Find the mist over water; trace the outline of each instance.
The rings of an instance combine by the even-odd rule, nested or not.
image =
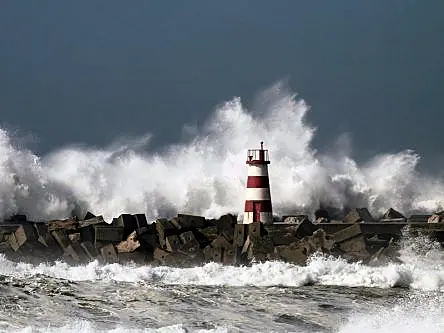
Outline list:
[[[418,210],[431,212],[438,210],[443,206],[444,181],[417,172],[420,156],[411,150],[390,154],[381,154],[361,165],[352,159],[347,143],[340,143],[334,153],[320,154],[311,144],[316,129],[305,121],[309,106],[281,83],[277,83],[261,93],[251,109],[247,109],[237,97],[219,106],[201,127],[195,129],[193,135],[188,141],[169,146],[163,152],[151,152],[149,145],[150,136],[113,144],[106,148],[66,147],[44,156],[38,156],[31,151],[18,146],[15,139],[5,130],[0,130],[0,215],[7,216],[16,213],[24,213],[33,219],[62,218],[90,210],[97,214],[103,214],[108,220],[123,213],[146,213],[149,220],[161,216],[170,216],[178,212],[200,214],[211,218],[227,213],[243,212],[244,188],[247,174],[245,162],[247,148],[258,148],[261,140],[270,151],[271,164],[269,169],[274,213],[306,212],[311,213],[322,204],[340,208],[362,206],[369,207],[372,213],[379,214],[392,207],[407,214]]]

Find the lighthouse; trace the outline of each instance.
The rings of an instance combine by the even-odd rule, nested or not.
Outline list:
[[[271,223],[273,222],[271,198],[268,171],[268,164],[270,164],[268,150],[263,150],[263,142],[261,142],[261,148],[248,150],[246,163],[248,167],[248,173],[245,204],[243,224],[249,224],[254,222]]]

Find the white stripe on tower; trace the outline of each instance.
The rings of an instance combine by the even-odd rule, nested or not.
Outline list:
[[[270,192],[269,188],[247,188],[246,191],[246,200],[271,200]]]
[[[264,176],[268,177],[268,170],[267,165],[250,165],[248,168],[248,176]]]

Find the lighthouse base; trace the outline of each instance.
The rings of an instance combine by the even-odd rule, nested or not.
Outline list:
[[[244,218],[242,224],[250,224],[254,222],[261,222],[265,224],[269,224],[273,223],[273,217],[272,212],[244,212]]]

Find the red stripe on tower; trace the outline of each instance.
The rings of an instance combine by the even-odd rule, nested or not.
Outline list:
[[[247,160],[246,163],[248,166],[248,173],[246,193],[246,197],[243,223],[247,224],[255,222],[272,223],[273,219],[269,180],[268,173],[268,164],[270,164],[268,150],[263,150],[263,142],[261,142],[261,149],[256,149],[248,150]]]
[[[272,210],[271,202],[270,200],[258,201],[246,200],[245,203],[245,212],[254,212],[254,210],[255,206],[259,206],[260,211],[263,212],[271,212]]]
[[[247,188],[269,188],[269,180],[268,176],[248,176],[247,183]]]

